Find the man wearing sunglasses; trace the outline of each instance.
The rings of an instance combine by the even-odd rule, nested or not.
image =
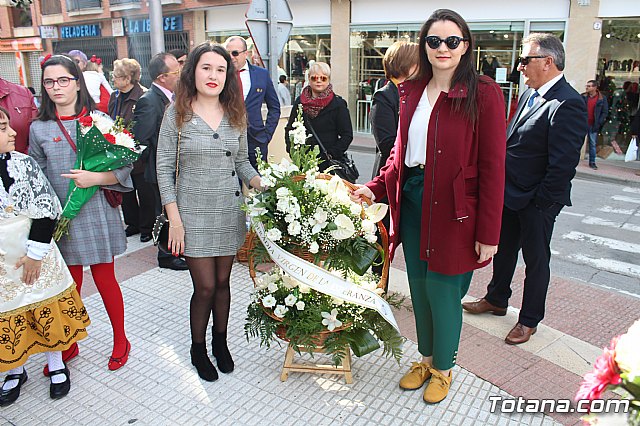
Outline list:
[[[537,325],[544,318],[546,297],[550,279],[550,244],[555,219],[565,205],[570,206],[571,181],[580,158],[580,152],[587,130],[587,110],[581,95],[569,85],[563,75],[565,52],[561,41],[552,34],[532,33],[523,40],[523,50],[518,69],[523,75],[528,88],[521,96],[516,113],[507,129],[506,181],[501,233],[497,254],[494,258],[493,275],[484,298],[463,304],[464,310],[476,314],[489,312],[499,316],[505,316],[511,294],[511,284],[518,260],[518,252],[522,249],[526,270],[523,299],[518,322],[505,338],[505,342],[512,345],[524,343],[536,332]]]
[[[268,145],[276,129],[280,115],[280,104],[276,90],[267,70],[250,64],[247,60],[248,54],[246,41],[241,36],[231,36],[225,42],[225,48],[230,53],[232,61],[236,69],[245,102],[248,123],[247,134],[250,162],[257,170],[256,153],[256,148],[260,149],[261,156],[266,162],[268,150]],[[268,111],[266,121],[262,118],[262,103],[266,103]]]

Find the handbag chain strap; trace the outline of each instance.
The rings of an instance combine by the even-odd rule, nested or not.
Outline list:
[[[308,123],[308,125],[315,139],[317,140],[318,144],[326,156],[328,160],[332,160],[332,156],[330,154],[326,149],[322,143],[315,130],[312,124],[311,125],[311,121],[305,113],[303,116],[304,120],[305,118],[305,123]]]

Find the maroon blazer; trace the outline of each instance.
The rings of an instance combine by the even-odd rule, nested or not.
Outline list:
[[[26,154],[28,153],[29,130],[31,122],[35,119],[38,113],[38,109],[35,105],[33,96],[27,88],[10,82],[0,78],[0,106],[8,110],[11,127],[16,131],[16,151]]]
[[[429,262],[429,269],[435,272],[451,275],[465,273],[487,265],[490,261],[478,264],[474,246],[476,241],[489,245],[497,245],[499,240],[504,193],[506,139],[504,98],[500,88],[493,80],[481,76],[477,91],[478,119],[474,125],[459,112],[454,111],[452,99],[467,96],[467,87],[456,86],[447,93],[442,92],[434,106],[428,126],[421,233],[420,259]],[[400,119],[397,139],[388,161],[377,177],[367,184],[378,200],[387,195],[389,201],[391,221],[390,232],[390,253],[391,259],[400,242],[399,227],[403,185],[405,178],[405,160],[409,125],[428,80],[411,80],[399,85],[400,103]]]

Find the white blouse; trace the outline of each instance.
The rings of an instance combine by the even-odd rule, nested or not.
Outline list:
[[[411,121],[409,128],[407,149],[405,159],[405,165],[409,167],[415,167],[420,165],[424,165],[426,161],[427,133],[429,122],[433,108],[429,101],[426,88],[425,88]]]

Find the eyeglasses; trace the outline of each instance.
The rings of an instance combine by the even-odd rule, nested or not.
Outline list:
[[[45,89],[52,89],[56,83],[57,83],[60,88],[65,87],[69,86],[69,85],[72,80],[77,82],[78,78],[72,77],[61,77],[57,79],[47,79],[43,80],[43,85]]]
[[[233,57],[237,57],[242,53],[247,52],[247,49],[240,51],[236,50],[230,51],[229,52]]]
[[[116,79],[121,78],[125,78],[125,75],[119,75],[113,74],[113,78]]]
[[[443,42],[445,43],[448,49],[455,50],[459,46],[462,41],[468,41],[468,39],[463,37],[455,36],[448,36],[445,40],[437,36],[431,35],[424,38],[428,46],[432,49],[438,49]]]
[[[318,81],[325,82],[330,78],[324,75],[313,75],[309,77],[311,81],[318,82]]]
[[[174,71],[163,73],[163,75],[176,75],[180,73],[180,70],[176,70]]]
[[[527,66],[529,63],[531,59],[541,58],[545,58],[547,56],[539,55],[529,55],[531,56],[520,57],[520,64],[523,66]]]

